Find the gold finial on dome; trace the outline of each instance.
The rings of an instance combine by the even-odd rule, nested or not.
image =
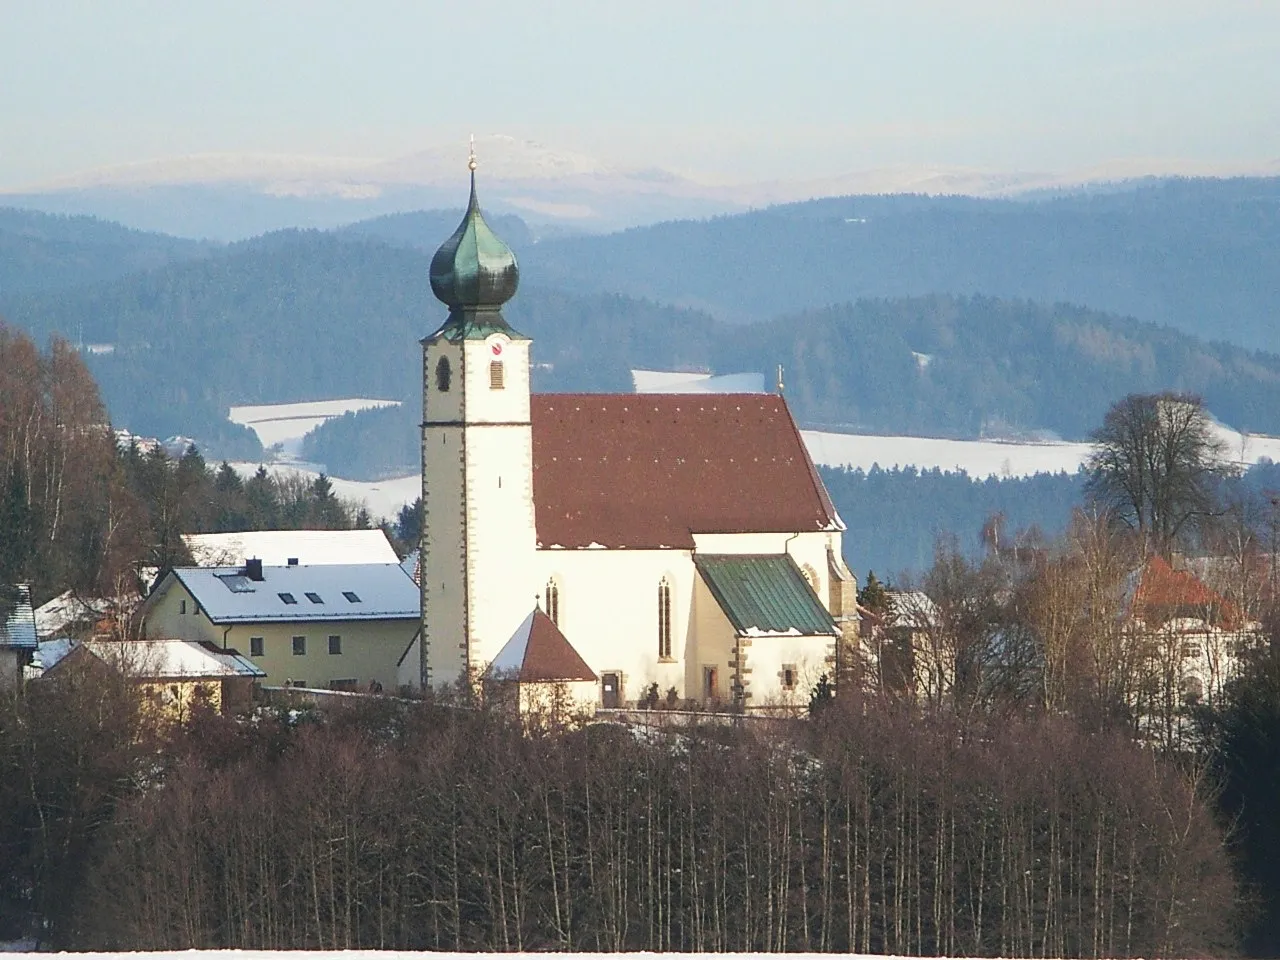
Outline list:
[[[468,166],[469,170],[474,173],[478,166],[475,150],[475,138],[473,133],[470,137],[470,144]]]

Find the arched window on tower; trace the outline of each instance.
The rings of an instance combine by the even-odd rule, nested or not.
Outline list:
[[[658,585],[658,651],[660,660],[668,660],[672,658],[672,626],[671,603],[671,590],[669,581],[664,577]]]
[[[545,588],[544,608],[547,615],[558,627],[559,624],[559,588],[557,583],[554,579],[550,579]]]
[[[436,366],[435,373],[437,390],[440,392],[449,392],[451,385],[451,365],[447,357],[441,356]]]

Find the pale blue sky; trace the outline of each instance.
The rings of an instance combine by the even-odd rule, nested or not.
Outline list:
[[[421,2],[305,0],[0,0],[0,189],[118,162],[210,151],[393,156],[472,132],[512,134],[617,160],[737,178],[829,174],[893,164],[967,165],[999,170],[1068,170],[1122,158],[1253,164],[1280,159],[1280,2],[1276,0],[1072,0],[698,1],[694,0]]]

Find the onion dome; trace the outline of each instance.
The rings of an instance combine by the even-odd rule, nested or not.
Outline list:
[[[430,282],[434,295],[452,309],[467,308],[497,308],[512,298],[518,286],[519,272],[515,256],[508,246],[494,233],[483,218],[477,198],[475,179],[475,157],[471,161],[471,188],[468,208],[460,225],[435,253],[430,266]]]

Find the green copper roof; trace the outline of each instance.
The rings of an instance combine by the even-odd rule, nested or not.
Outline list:
[[[833,635],[838,632],[833,620],[815,594],[796,563],[788,555],[695,555],[694,561],[709,589],[739,635]]]
[[[435,296],[453,309],[468,308],[499,307],[514,295],[518,286],[519,272],[514,254],[486,223],[479,207],[473,170],[468,208],[459,226],[437,251],[430,264],[430,283]]]

